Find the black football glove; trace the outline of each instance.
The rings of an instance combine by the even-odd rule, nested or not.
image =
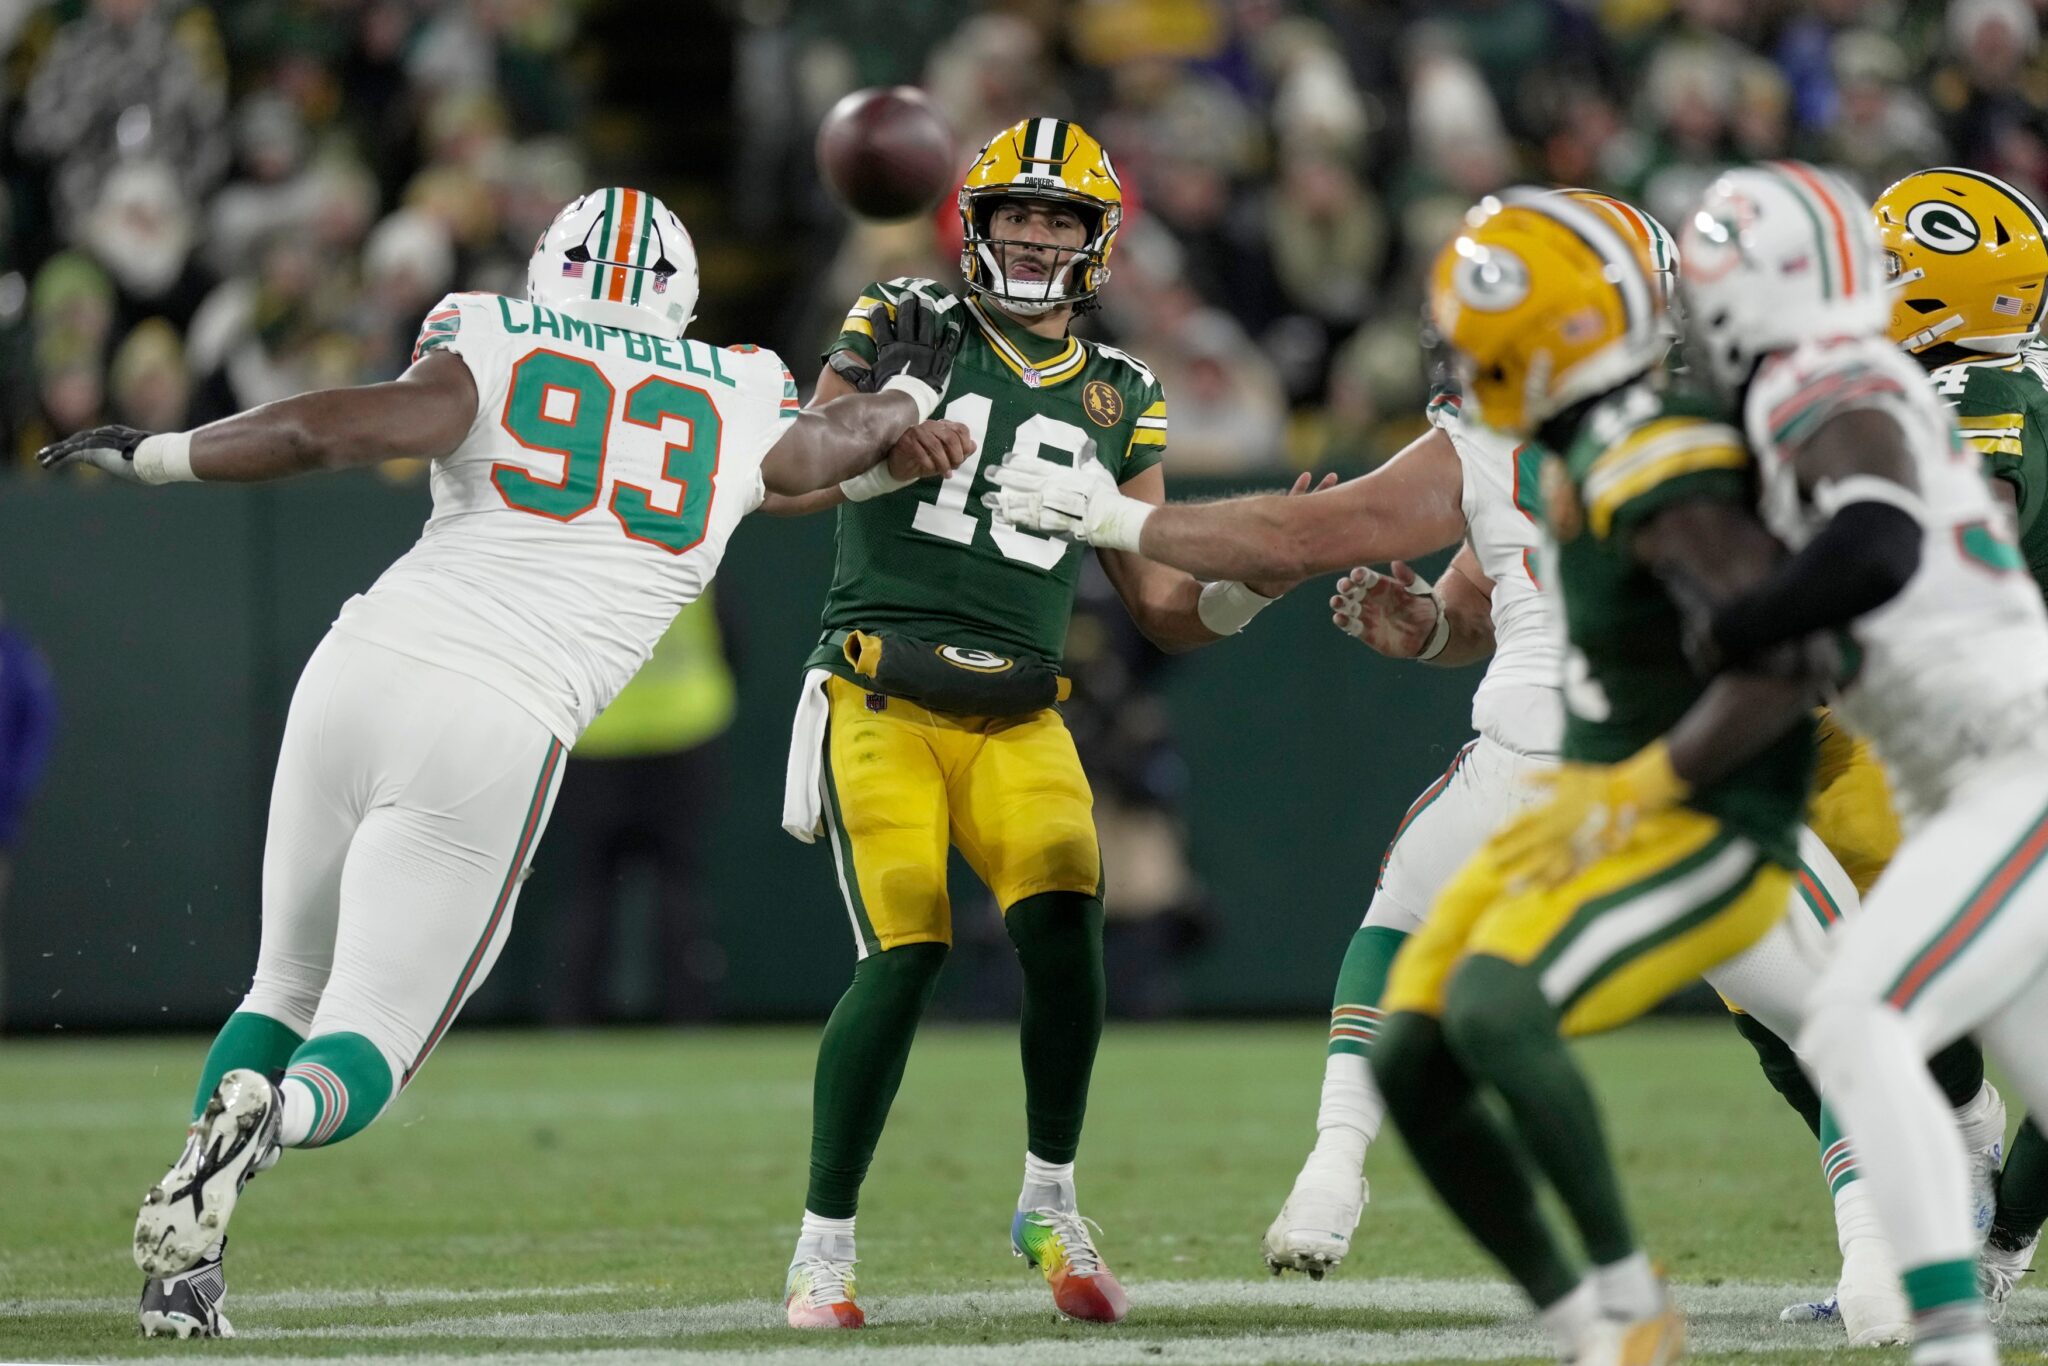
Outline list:
[[[133,464],[135,448],[152,433],[121,425],[107,425],[79,432],[42,448],[36,457],[43,469],[55,469],[76,464],[88,464],[129,482],[142,482]]]
[[[863,389],[878,390],[899,374],[922,383],[942,397],[964,334],[962,309],[957,299],[947,294],[937,303],[911,291],[898,298],[893,321],[883,307],[872,312],[877,356]]]

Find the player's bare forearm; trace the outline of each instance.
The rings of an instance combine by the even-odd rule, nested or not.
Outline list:
[[[918,405],[905,393],[887,392],[872,394],[851,393],[802,410],[763,460],[762,477],[770,493],[795,496],[831,489],[874,466],[908,429],[919,422]]]
[[[810,515],[837,507],[847,501],[843,492],[836,486],[796,496],[786,496],[772,491],[768,492],[759,510],[766,515],[777,517],[794,517]]]
[[[1148,641],[1167,654],[1183,653],[1224,638],[1201,622],[1199,606],[1203,584],[1188,574],[1131,553],[1098,549],[1098,558],[1133,621]]]
[[[1139,545],[1146,556],[1205,580],[1294,581],[1363,563],[1414,558],[1453,544],[1466,532],[1461,500],[1462,473],[1448,434],[1434,428],[1371,474],[1307,496],[1257,495],[1206,503],[1169,503],[1145,520]]]
[[[414,365],[398,380],[382,384],[312,392],[272,402],[197,429],[192,436],[191,463],[194,476],[208,482],[256,482],[401,458],[432,459],[452,452],[465,437],[476,415],[476,388],[467,364],[451,353],[437,351]]]
[[[1716,678],[1665,736],[1673,771],[1695,791],[1723,779],[1762,753],[1813,708],[1818,692],[1812,680],[1747,673],[1723,673]]]
[[[1490,657],[1495,647],[1491,602],[1493,583],[1479,567],[1477,558],[1468,541],[1437,581],[1437,596],[1451,628],[1443,649],[1427,663],[1435,667],[1453,668],[1478,663]]]

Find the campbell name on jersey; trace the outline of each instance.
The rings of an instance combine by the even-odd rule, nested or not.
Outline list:
[[[773,352],[665,338],[585,323],[523,300],[467,292],[444,297],[424,322],[414,359],[442,350],[461,357],[473,375],[479,401],[474,422],[458,448],[431,465],[432,513],[417,544],[341,611],[335,627],[481,680],[501,690],[570,744],[643,664],[677,612],[709,584],[733,530],[765,497],[760,464],[800,407],[793,378]]]
[[[1062,656],[1083,548],[996,522],[981,497],[994,488],[987,473],[1012,453],[1033,454],[1066,464],[1096,458],[1122,483],[1161,461],[1167,441],[1167,408],[1162,390],[1144,364],[1112,347],[1072,337],[1054,340],[1035,336],[977,298],[955,305],[966,310],[964,339],[939,416],[968,427],[976,452],[945,481],[928,480],[868,501],[844,504],[837,512],[835,573],[822,616],[823,638],[808,664],[852,677],[838,643],[847,631],[896,632],[920,640],[1058,663]],[[931,281],[905,278],[869,286],[855,304],[826,355],[848,350],[872,363],[875,351],[868,313],[914,289],[937,301],[947,293]]]
[[[1483,572],[1494,583],[1490,611],[1496,647],[1472,701],[1472,728],[1518,753],[1550,757],[1560,749],[1563,716],[1557,693],[1561,649],[1553,605],[1542,591],[1537,563],[1542,537],[1539,485],[1542,451],[1537,442],[1518,442],[1465,417],[1457,394],[1436,394],[1428,409],[1430,421],[1448,435],[1462,467],[1461,505],[1471,546]]]
[[[1657,512],[1683,500],[1713,497],[1749,506],[1755,495],[1755,467],[1739,433],[1712,404],[1640,382],[1595,405],[1577,428],[1564,454],[1546,456],[1542,494],[1566,635],[1563,687],[1566,709],[1564,753],[1566,760],[1613,764],[1667,733],[1706,688],[1682,651],[1682,615],[1661,582],[1637,560],[1630,548],[1631,533]],[[1789,866],[1796,860],[1796,832],[1806,804],[1813,762],[1814,726],[1806,719],[1728,777],[1695,792],[1686,803],[1716,817]]]
[[[2048,343],[2036,341],[2017,354],[1959,361],[1935,369],[1929,376],[1938,395],[1952,407],[1963,443],[1982,457],[1986,473],[2011,485],[2017,504],[2017,538],[2030,574],[2044,592],[2048,592],[2048,499]]]
[[[1979,454],[1964,444],[1953,418],[1915,362],[1880,338],[1850,338],[1811,343],[1766,360],[1749,388],[1743,417],[1761,468],[1763,514],[1772,531],[1794,549],[1805,544],[1840,503],[1876,495],[1918,517],[1924,529],[1919,567],[1900,594],[1856,622],[1852,633],[1863,655],[1859,673],[1843,691],[1837,707],[1847,724],[1867,737],[1888,769],[1905,819],[1939,807],[1957,779],[2013,740],[2035,741],[2048,686],[2048,611],[2011,535],[2010,519],[1985,482]],[[1893,415],[1906,439],[1918,488],[1909,492],[1885,481],[1863,479],[1855,490],[1802,489],[1793,461],[1804,444],[1835,415],[1868,408]],[[1994,734],[2010,720],[2011,737]]]

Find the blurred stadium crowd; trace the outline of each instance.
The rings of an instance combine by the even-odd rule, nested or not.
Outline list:
[[[703,336],[777,345],[801,373],[847,302],[867,280],[911,273],[950,278],[958,228],[947,205],[926,222],[849,228],[817,187],[809,152],[818,118],[841,93],[871,84],[922,83],[951,118],[967,153],[992,131],[1034,112],[1076,117],[1106,142],[1134,203],[1093,328],[1150,362],[1171,396],[1175,471],[1222,474],[1371,466],[1418,429],[1423,377],[1413,335],[1422,266],[1475,196],[1520,179],[1588,185],[1633,197],[1669,222],[1722,164],[1791,153],[1835,165],[1871,194],[1904,171],[1950,159],[1992,171],[2039,195],[2048,194],[2048,71],[2039,36],[2047,0],[1018,0],[644,0],[661,43],[729,43],[726,86],[678,81],[635,159],[592,152],[605,109],[587,20],[631,0],[1,0],[0,431],[11,470],[50,435],[109,419],[171,429],[307,387],[387,378],[402,367],[423,309],[449,286],[521,292],[527,248],[555,208],[596,176],[631,173],[671,199],[697,235],[707,283]],[[716,141],[722,184],[675,174],[691,146]],[[684,11],[704,13],[700,34],[677,24]]]

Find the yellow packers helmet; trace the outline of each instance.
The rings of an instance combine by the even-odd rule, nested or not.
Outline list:
[[[2048,299],[2048,227],[2041,212],[2023,193],[1994,177],[1963,168],[1941,167],[1911,174],[1889,187],[1873,206],[1893,296],[1888,331],[1895,343],[1914,354],[1943,343],[1982,353],[2011,354],[2038,337]]]
[[[1656,217],[1620,199],[1594,190],[1573,187],[1559,189],[1557,193],[1590,206],[1607,216],[1646,252],[1668,335],[1675,340],[1679,333],[1679,256],[1675,238]]]
[[[1044,117],[1026,119],[996,135],[982,148],[958,195],[963,237],[960,271],[970,288],[997,300],[1007,309],[1026,315],[1092,298],[1109,278],[1108,259],[1122,221],[1123,192],[1105,148],[1075,122]],[[1024,244],[990,235],[997,205],[1016,199],[1049,200],[1071,205],[1080,213],[1087,236],[1080,248],[1068,251],[1048,279],[1012,281],[1005,272],[1009,251]]]
[[[1481,421],[1507,434],[1523,436],[1569,405],[1616,387],[1658,366],[1670,344],[1648,251],[1604,213],[1564,195],[1524,188],[1487,198],[1467,214],[1466,227],[1440,254],[1430,272],[1429,309],[1432,322],[1460,359],[1466,393],[1478,403]]]

